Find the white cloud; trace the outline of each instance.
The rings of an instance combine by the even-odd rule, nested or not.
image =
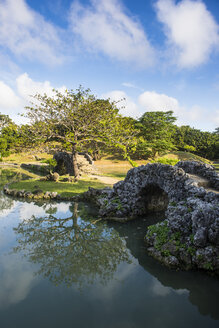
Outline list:
[[[209,115],[209,111],[199,105],[195,104],[189,107],[182,103],[181,103],[175,98],[165,94],[158,93],[154,91],[146,91],[140,94],[136,103],[123,91],[119,90],[114,90],[103,95],[104,98],[109,98],[113,101],[118,101],[125,98],[125,100],[118,103],[118,108],[120,109],[120,113],[126,116],[132,116],[130,117],[138,118],[148,111],[162,111],[164,112],[169,111],[173,111],[173,115],[177,118],[176,124],[180,126],[183,125],[189,125],[198,129],[201,129],[205,131],[212,131],[218,126],[219,120],[219,111],[215,111],[210,117]]]
[[[137,88],[136,85],[132,84],[134,83],[125,82],[121,84],[124,86],[130,88],[135,88],[133,89]]]
[[[21,75],[16,79],[17,91],[20,97],[21,97],[26,101],[30,101],[30,95],[34,95],[37,93],[43,94],[46,93],[48,97],[53,95],[53,88],[50,82],[48,81],[41,82],[35,81],[30,78],[27,73],[25,73]],[[61,92],[65,92],[64,91],[67,87],[63,86],[57,89]]]
[[[136,118],[140,115],[140,113],[138,107],[132,100],[131,98],[127,96],[127,94],[123,91],[118,90],[114,90],[103,95],[104,98],[110,98],[111,101],[115,101],[118,102],[117,107],[118,108],[120,109],[119,113],[126,116],[130,116]],[[119,101],[122,100],[121,102]]]
[[[163,286],[158,279],[154,278],[152,278],[152,284],[151,288],[153,293],[157,296],[164,297],[171,293],[172,289],[169,287]]]
[[[213,114],[209,116],[209,111],[197,104],[191,106],[187,106],[181,103],[175,98],[169,96],[165,94],[161,94],[154,91],[147,91],[139,95],[138,101],[140,106],[139,111],[143,113],[147,111],[174,111],[173,115],[177,118],[176,124],[180,126],[183,125],[189,125],[198,129],[201,129],[205,131],[213,131],[219,123],[219,119],[217,111],[212,111]]]
[[[43,95],[45,92],[49,96],[53,95],[53,87],[49,81],[39,82],[40,81],[35,81],[29,77],[27,73],[19,75],[16,79],[16,85],[13,90],[9,85],[2,81],[0,81],[0,112],[4,114],[10,115],[11,118],[17,123],[24,123],[24,118],[20,119],[22,118],[17,114],[23,112],[25,106],[28,106],[33,99],[29,96],[39,93]],[[60,92],[64,92],[66,89],[65,85],[57,88]]]
[[[43,217],[46,215],[46,211],[49,210],[53,209],[51,208],[56,208],[57,213],[58,213],[61,215],[66,214],[64,215],[71,216],[71,212],[70,212],[69,208],[71,204],[69,203],[63,203],[51,204],[49,203],[42,207],[43,206],[38,206],[38,205],[32,202],[30,203],[28,203],[20,204],[19,210],[20,216],[20,218],[23,222],[23,220],[27,221],[32,218],[33,212],[34,214],[34,216]]]
[[[33,287],[37,282],[37,280],[27,262],[26,264],[22,258],[14,254],[9,257],[3,257],[5,256],[0,257],[1,273],[0,298],[0,308],[3,309],[13,304],[16,304],[22,301],[26,298]]]
[[[219,110],[216,110],[215,115],[215,117],[213,117],[212,121],[213,119],[213,121],[217,126],[218,128],[219,124]]]
[[[152,278],[152,285],[151,287],[152,291],[155,295],[156,296],[164,297],[170,294],[171,293],[175,293],[179,295],[187,294],[190,292],[186,289],[174,289],[170,287],[164,286],[161,283],[157,278]]]
[[[154,58],[154,51],[148,40],[142,27],[137,21],[127,15],[119,0],[113,0],[109,1],[101,0],[91,0],[91,6],[82,6],[78,1],[73,4],[71,9],[70,22],[73,32],[81,38],[86,46],[92,51],[102,52],[112,58],[125,62],[134,63],[136,66],[143,67],[152,65]]]
[[[188,0],[182,0],[176,4],[174,0],[158,0],[155,7],[157,11],[157,17],[164,25],[164,31],[168,39],[168,41],[171,46],[172,60],[176,60],[178,65],[182,68],[187,68],[196,66],[206,62],[214,48],[219,48],[219,27],[214,18],[201,0],[196,1]]]
[[[33,60],[37,59],[48,64],[57,64],[62,62],[62,56],[60,53],[60,49],[62,48],[58,28],[47,22],[45,20],[41,15],[30,9],[24,0],[0,0],[0,45],[9,49],[14,54],[22,58],[24,57]]]
[[[20,99],[10,87],[2,81],[0,81],[0,109],[2,109],[8,111],[9,109],[13,109],[18,107],[20,104]]]
[[[164,111],[164,112],[172,110],[174,113],[178,113],[180,109],[179,105],[178,100],[172,97],[170,97],[164,94],[160,94],[154,91],[146,91],[139,96],[139,104],[143,107],[144,111]]]
[[[143,89],[132,83],[127,82],[123,82],[122,85],[123,86],[129,88],[137,89],[141,91],[143,91]]]

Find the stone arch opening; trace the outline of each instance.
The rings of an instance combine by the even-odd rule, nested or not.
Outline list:
[[[156,212],[165,211],[167,208],[169,201],[168,194],[161,188],[156,184],[151,183],[144,187],[141,191],[139,195],[140,196],[140,200],[143,213],[141,214],[144,214],[152,212]]]

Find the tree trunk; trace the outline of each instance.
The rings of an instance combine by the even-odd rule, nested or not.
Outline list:
[[[93,160],[96,161],[100,159],[100,150],[97,143],[95,141],[95,150],[93,152]]]
[[[78,179],[79,175],[79,172],[77,162],[77,156],[76,147],[76,143],[74,143],[72,147],[72,159],[73,167],[74,175],[75,179]]]
[[[75,202],[74,205],[73,214],[72,219],[73,217],[73,227],[75,235],[75,239],[78,240],[79,236],[78,229],[78,225],[77,221],[78,217],[78,203]]]
[[[98,160],[98,153],[99,152],[95,151],[93,153],[93,160],[96,161]]]

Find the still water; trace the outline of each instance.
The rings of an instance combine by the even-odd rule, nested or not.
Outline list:
[[[175,272],[164,267],[148,256],[144,245],[143,238],[147,225],[161,220],[163,214],[150,216],[124,224],[114,223],[107,223],[96,218],[96,211],[91,205],[79,203],[62,202],[58,203],[42,203],[18,201],[5,196],[1,192],[0,197],[0,328],[43,328],[76,327],[127,328],[142,327],[157,328],[200,327],[219,327],[219,280],[200,272]]]

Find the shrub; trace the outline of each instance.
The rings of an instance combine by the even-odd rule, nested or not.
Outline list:
[[[50,166],[54,168],[56,165],[57,167],[57,163],[55,159],[51,158],[50,159],[46,159],[41,161],[41,163],[45,163],[50,165]]]

